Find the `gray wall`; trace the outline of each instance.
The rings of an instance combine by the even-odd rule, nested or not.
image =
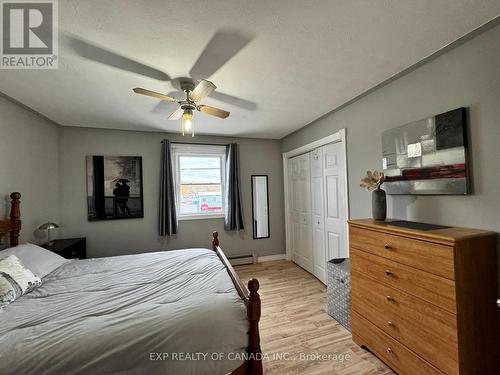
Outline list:
[[[342,128],[347,128],[347,137],[350,207],[351,218],[371,217],[371,195],[359,187],[359,182],[367,169],[381,169],[381,132],[394,127],[463,106],[469,108],[470,136],[474,193],[468,196],[388,196],[388,215],[396,218],[447,225],[461,226],[500,231],[500,25],[482,34],[398,79],[358,100],[338,111],[330,114],[283,139],[283,151],[287,151],[328,135]],[[497,242],[500,248],[500,236]]]
[[[65,127],[61,127],[60,144],[61,205],[60,211],[63,236],[87,236],[89,256],[106,256],[164,249],[172,249],[209,246],[213,229],[219,231],[221,244],[227,255],[255,253],[260,256],[284,253],[284,211],[281,142],[276,140],[198,136],[192,139],[173,134]],[[164,239],[158,237],[158,210],[160,155],[160,141],[167,137],[172,140],[227,144],[236,141],[240,147],[240,162],[243,205],[246,229],[239,232],[226,232],[223,228],[223,219],[188,220],[179,222],[179,231],[176,237]],[[94,154],[115,155],[142,155],[143,169],[144,201],[145,215],[143,219],[132,219],[112,221],[88,222],[87,218],[86,195],[85,156]],[[251,191],[250,178],[251,174],[269,174],[271,238],[252,240]]]
[[[51,122],[0,96],[0,217],[3,218],[9,214],[9,196],[12,191],[19,191],[22,195],[21,212],[23,221],[20,241],[40,242],[44,240],[43,234],[34,230],[42,223],[48,220],[59,222],[58,201],[59,178],[58,171],[58,126]]]
[[[297,132],[283,139],[283,151],[287,151],[333,133],[339,129],[347,127],[348,166],[349,176],[350,211],[352,218],[370,217],[371,213],[371,195],[359,187],[359,182],[367,169],[381,169],[381,131],[462,106],[469,107],[474,194],[469,196],[439,196],[425,197],[393,196],[389,198],[390,214],[398,218],[450,225],[474,227],[500,231],[500,26],[497,26],[355,102],[301,129]]]

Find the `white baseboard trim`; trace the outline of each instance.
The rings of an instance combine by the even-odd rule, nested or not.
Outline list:
[[[286,253],[282,253],[284,254],[278,254],[274,255],[264,256],[257,257],[257,261],[258,263],[272,261],[281,260],[285,260],[286,258]]]

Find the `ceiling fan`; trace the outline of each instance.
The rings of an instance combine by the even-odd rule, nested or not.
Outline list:
[[[186,96],[185,100],[179,100],[171,96],[142,88],[135,88],[132,90],[136,93],[153,97],[169,102],[177,102],[180,107],[167,118],[170,120],[178,120],[182,118],[181,123],[181,129],[183,137],[187,133],[192,135],[194,137],[195,133],[193,111],[197,110],[204,113],[224,119],[228,117],[230,112],[214,107],[195,103],[205,98],[217,88],[210,80],[201,79],[195,87],[194,83],[190,80],[180,81],[181,88],[185,92]]]
[[[182,118],[184,132],[194,134],[193,121],[193,111],[198,111],[221,118],[229,117],[229,112],[213,107],[196,103],[209,95],[216,100],[251,111],[256,110],[257,104],[253,102],[218,91],[214,92],[216,86],[211,82],[203,78],[209,78],[224,65],[253,39],[254,35],[240,30],[228,29],[221,29],[216,31],[203,50],[194,64],[189,71],[189,77],[171,77],[166,73],[148,65],[82,39],[69,33],[63,33],[62,42],[79,56],[110,67],[133,73],[164,82],[170,81],[174,89],[180,89],[187,95],[184,101],[171,96],[136,87],[133,92],[162,99],[152,112],[163,113],[157,109],[163,108],[166,102],[177,102],[180,108],[169,116],[172,120]]]

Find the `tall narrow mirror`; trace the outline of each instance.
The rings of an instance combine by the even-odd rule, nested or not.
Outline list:
[[[268,175],[251,175],[252,191],[252,201],[253,223],[253,239],[270,238],[269,222],[268,181]]]

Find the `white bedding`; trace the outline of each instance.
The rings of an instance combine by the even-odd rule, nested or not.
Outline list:
[[[70,261],[46,276],[41,287],[2,309],[0,313],[0,374],[107,374],[111,373],[142,374],[225,374],[243,364],[242,358],[248,344],[246,310],[224,266],[213,251],[204,249],[190,249],[113,257]],[[190,356],[199,360],[182,360],[181,356]]]

